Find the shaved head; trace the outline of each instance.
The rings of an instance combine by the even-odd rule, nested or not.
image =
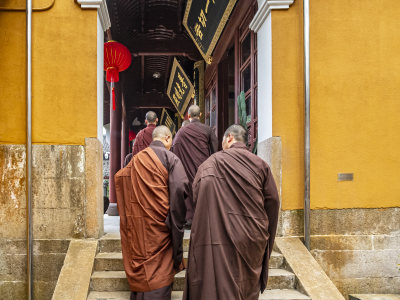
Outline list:
[[[235,124],[233,125],[232,125],[226,130],[224,134],[224,138],[228,137],[229,133],[234,138],[236,142],[241,142],[247,145],[248,133],[247,131],[243,126]]]
[[[149,111],[146,113],[146,117],[145,118],[148,122],[149,123],[155,123],[157,120],[157,114],[153,111]]]
[[[162,139],[168,136],[172,137],[172,134],[168,127],[164,126],[165,125],[160,125],[155,128],[152,134],[152,136],[153,140],[160,139]]]
[[[158,141],[162,142],[167,150],[168,150],[171,148],[172,144],[172,134],[169,128],[163,125],[160,125],[155,128],[152,134],[153,141]]]
[[[190,118],[199,118],[200,116],[201,111],[199,106],[195,105],[191,105],[188,110],[188,114]]]

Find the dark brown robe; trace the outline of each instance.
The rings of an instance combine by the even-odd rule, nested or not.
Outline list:
[[[133,156],[148,147],[152,141],[152,134],[156,126],[155,124],[150,124],[145,128],[141,130],[140,130],[136,137],[133,148],[132,155]]]
[[[184,268],[182,242],[184,232],[183,228],[186,213],[184,202],[188,194],[188,181],[183,167],[180,161],[172,152],[168,151],[160,141],[153,141],[150,146],[133,157],[128,166],[120,170],[115,176],[116,191],[120,223],[121,242],[124,266],[127,277],[134,299],[170,299],[164,295],[173,282],[175,274]]]
[[[124,167],[126,167],[128,165],[131,160],[133,156],[133,155],[134,154],[130,153],[126,155],[124,162]]]
[[[212,154],[218,150],[218,141],[212,128],[202,123],[197,119],[192,119],[191,123],[181,128],[176,135],[173,142],[172,151],[174,153],[180,158],[185,169],[189,182],[189,197],[186,203],[187,211],[186,220],[191,220],[194,212],[193,208],[192,191],[192,184],[199,166]]]
[[[193,191],[195,210],[192,227],[184,299],[197,300],[215,299],[222,300],[253,300],[258,299],[260,291],[265,289],[268,277],[268,264],[273,245],[277,227],[279,204],[279,198],[277,190],[270,168],[262,159],[248,151],[245,145],[241,143],[234,143],[231,148],[214,154],[200,166],[193,184]]]

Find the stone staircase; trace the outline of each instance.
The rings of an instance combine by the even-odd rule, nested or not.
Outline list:
[[[99,248],[95,260],[90,285],[88,300],[124,300],[129,299],[130,295],[129,288],[123,266],[119,233],[108,233],[99,240]],[[288,268],[284,257],[275,248],[271,255],[269,279],[267,289],[269,289],[260,295],[259,299],[283,299],[290,299],[294,300],[301,299],[311,299],[302,293],[297,289],[299,285],[295,275]],[[172,300],[182,299],[184,286],[185,270],[176,275],[173,287]],[[185,252],[184,255],[185,261],[187,261],[190,233],[188,230],[185,234],[183,247]]]

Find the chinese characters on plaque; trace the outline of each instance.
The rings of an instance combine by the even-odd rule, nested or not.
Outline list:
[[[174,62],[172,68],[167,91],[167,94],[170,99],[175,107],[177,111],[180,115],[183,120],[184,114],[189,103],[194,93],[194,88],[191,82],[178,62],[174,57]]]
[[[211,55],[235,5],[238,0],[188,0],[186,7],[183,23],[189,34],[207,63],[211,63]]]
[[[165,108],[163,108],[161,116],[160,123],[162,125],[164,125],[169,128],[172,134],[175,135],[176,131],[176,126],[173,120],[168,113]]]

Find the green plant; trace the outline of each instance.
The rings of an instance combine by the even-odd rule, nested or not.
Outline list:
[[[238,105],[239,121],[240,125],[242,125],[245,129],[247,126],[247,121],[246,106],[245,95],[243,91],[242,91],[238,97],[237,102],[238,100]]]

